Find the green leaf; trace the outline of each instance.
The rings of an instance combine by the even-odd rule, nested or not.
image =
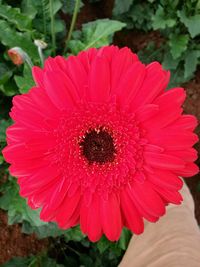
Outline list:
[[[32,21],[30,17],[24,14],[22,14],[19,8],[14,8],[8,5],[2,4],[0,4],[0,17],[6,20],[10,23],[14,24],[19,30],[24,31],[30,30],[31,28]]]
[[[20,93],[27,93],[35,84],[33,80],[31,71],[29,67],[30,66],[25,65],[24,67],[23,76],[19,76],[15,75],[14,78],[14,79],[16,83],[19,88]]]
[[[30,58],[37,58],[37,51],[36,47],[33,43],[31,39],[31,34],[27,32],[23,33],[18,32],[14,30],[14,29],[10,27],[9,23],[3,20],[0,20],[0,40],[2,44],[9,48],[15,47],[16,46],[20,47],[32,57]]]
[[[200,50],[192,50],[187,52],[185,57],[184,72],[184,77],[190,79],[188,78],[192,78],[192,75],[193,77],[195,71],[196,71],[198,63],[199,63],[200,54]]]
[[[106,19],[101,19],[99,20],[94,21],[84,24],[83,25],[81,39],[82,40],[73,40],[69,42],[69,48],[71,49],[72,53],[77,54],[80,50],[84,50],[89,48],[92,47],[99,47],[107,45],[111,42],[112,37],[115,32],[121,30],[126,24],[118,21]]]
[[[162,60],[162,65],[164,69],[169,70],[175,70],[177,67],[179,63],[179,60],[175,60],[172,56],[173,55],[169,52],[171,51],[167,51],[166,53],[165,51],[163,62]]]
[[[113,15],[116,16],[122,14],[126,12],[130,9],[131,6],[134,1],[135,0],[125,0],[127,1],[121,0],[115,0],[113,12]]]
[[[110,245],[110,241],[104,236],[102,236],[102,238],[98,241],[97,246],[97,247],[99,250],[101,254],[108,249]]]
[[[31,224],[31,223],[27,221],[23,221],[22,228],[22,232],[26,234],[28,234],[35,233],[39,239],[50,237],[57,237],[63,235],[65,232],[63,230],[59,229],[55,223],[50,222],[40,226],[35,226]]]
[[[22,258],[24,257],[15,257],[13,258],[6,263],[5,262],[2,266],[1,264],[1,267],[26,267],[30,266],[30,264],[34,258],[35,257]]]
[[[118,242],[119,247],[123,250],[126,250],[128,246],[130,240],[132,236],[132,233],[127,228],[123,228],[120,238]]]
[[[40,219],[39,215],[40,213],[40,209],[34,210],[32,210],[27,204],[25,207],[24,213],[22,217],[24,218],[22,219],[27,221],[32,225],[36,227],[41,227],[39,226],[47,225],[47,222],[45,222],[41,220]]]
[[[3,143],[1,142],[6,142],[6,130],[11,124],[11,120],[0,120],[0,142]]]
[[[54,0],[53,3],[53,13],[54,15],[61,9],[62,5],[61,1],[59,0]]]
[[[10,260],[6,263],[0,266],[3,267],[63,267],[65,266],[61,264],[57,264],[57,262],[53,259],[49,258],[45,253],[44,255],[40,255],[25,257],[15,257]]]
[[[0,90],[7,96],[12,96],[18,94],[19,92],[17,88],[16,84],[13,79],[9,79],[6,83],[0,86]]]
[[[22,13],[27,15],[29,18],[29,19],[33,20],[35,17],[37,13],[37,10],[33,4],[33,1],[31,0],[23,0],[21,6]]]
[[[12,75],[12,71],[9,69],[5,63],[1,63],[0,61],[0,85],[4,84],[9,80]]]
[[[184,11],[178,11],[177,13],[182,23],[187,27],[190,34],[192,38],[193,38],[200,34],[200,14],[195,15],[193,16],[187,17]]]
[[[69,1],[64,1],[62,8],[62,10],[64,13],[72,15],[74,10],[75,4],[76,1],[74,0],[67,0]],[[84,5],[84,4],[81,0],[80,2],[79,9],[78,13],[80,10]]]
[[[154,30],[163,29],[167,28],[167,27],[171,28],[171,27],[175,26],[176,22],[177,21],[173,18],[169,18],[167,17],[163,8],[164,7],[159,6],[158,9],[157,9],[155,14],[152,18],[153,23],[152,24]]]
[[[182,54],[183,52],[187,50],[188,40],[189,42],[189,36],[187,35],[178,35],[174,34],[170,36],[169,43],[171,53],[173,58],[175,59],[179,58]]]
[[[9,177],[8,181],[4,184],[1,187],[1,191],[3,194],[0,198],[0,208],[8,211],[8,224],[20,223],[24,221],[28,221],[31,225],[37,227],[45,225],[47,223],[40,220],[39,217],[39,210],[33,210],[28,207],[24,198],[20,197],[19,192],[19,187],[17,183],[16,184],[16,179],[12,177]]]
[[[85,236],[80,229],[80,226],[76,226],[76,227],[71,228],[65,231],[64,230],[65,240],[68,241],[72,240],[75,241],[80,241],[84,239],[85,237]]]

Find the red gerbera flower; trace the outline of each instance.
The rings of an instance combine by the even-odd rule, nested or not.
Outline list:
[[[197,123],[195,117],[188,115],[183,115],[181,106],[185,98],[185,91],[181,88],[165,91],[169,78],[169,72],[164,70],[158,62],[154,62],[146,66],[139,61],[137,56],[127,48],[120,49],[114,46],[98,49],[93,48],[66,59],[60,56],[46,60],[44,69],[33,67],[33,73],[37,86],[33,88],[26,94],[14,97],[11,116],[15,123],[7,129],[7,139],[8,145],[3,152],[6,159],[11,164],[10,173],[18,178],[21,196],[28,198],[28,204],[33,208],[42,208],[40,216],[44,221],[56,221],[60,227],[64,229],[80,224],[81,229],[92,241],[96,241],[104,234],[111,240],[118,240],[123,226],[127,227],[138,235],[143,232],[143,218],[155,223],[165,212],[165,206],[169,203],[180,204],[182,200],[179,190],[182,186],[182,181],[178,175],[187,177],[198,173],[198,168],[193,162],[197,157],[197,153],[192,147],[198,140],[197,136],[192,132]]]

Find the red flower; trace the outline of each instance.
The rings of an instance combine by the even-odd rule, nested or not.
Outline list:
[[[14,97],[11,116],[15,123],[7,131],[7,139],[8,145],[3,152],[6,159],[11,164],[10,173],[18,178],[21,196],[28,198],[28,204],[33,208],[42,207],[41,218],[46,221],[56,221],[60,227],[65,229],[80,224],[82,230],[92,241],[96,241],[104,234],[111,240],[118,240],[123,226],[127,227],[137,234],[143,233],[143,218],[153,222],[157,221],[165,212],[165,206],[169,203],[180,204],[182,200],[179,190],[182,186],[182,181],[178,176],[188,177],[197,173],[199,168],[193,163],[197,157],[197,153],[192,147],[198,140],[197,136],[192,132],[197,124],[195,117],[188,115],[183,115],[181,106],[185,98],[185,91],[181,88],[165,91],[169,78],[169,72],[165,71],[157,61],[146,66],[139,61],[137,56],[127,48],[120,49],[114,46],[98,49],[92,48],[75,56],[70,56],[67,60],[60,56],[47,59],[43,70],[38,67],[33,67],[33,73],[37,86],[33,88],[26,94]]]

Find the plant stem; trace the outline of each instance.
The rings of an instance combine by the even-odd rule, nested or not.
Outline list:
[[[41,47],[38,47],[38,53],[41,61],[41,65],[43,68],[44,63],[44,59],[43,52]]]
[[[32,70],[33,65],[34,66],[31,59],[25,51],[24,54],[24,59],[27,64],[30,68]]]
[[[50,10],[51,26],[51,31],[52,47],[54,57],[56,53],[56,46],[55,31],[55,25],[54,20],[53,5],[53,0],[49,0]]]
[[[65,54],[67,47],[69,41],[70,41],[72,33],[74,29],[76,21],[79,8],[80,4],[80,0],[76,0],[73,14],[70,27],[67,37],[65,41],[65,45],[63,54]]]

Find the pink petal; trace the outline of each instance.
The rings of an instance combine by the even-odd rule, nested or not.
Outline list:
[[[199,173],[199,168],[196,164],[192,163],[188,162],[190,163],[186,163],[185,166],[185,168],[181,169],[182,170],[174,171],[177,175],[179,175],[185,177],[185,178],[193,176]]]
[[[152,102],[153,100],[162,93],[163,93],[165,88],[166,88],[169,81],[170,73],[162,69],[162,67],[158,62],[154,62],[146,66],[146,74],[145,79],[141,88],[138,92],[135,98],[132,103],[132,105],[136,108],[145,104],[153,103]]]
[[[180,131],[180,129],[185,130],[192,131],[197,127],[198,123],[198,122],[195,116],[189,115],[183,115],[175,121],[174,122],[173,124],[168,127],[168,129],[170,129],[176,131]]]
[[[141,106],[136,112],[136,116],[139,121],[142,122],[149,119],[150,118],[156,114],[159,110],[159,109],[158,105],[151,104],[147,104],[149,105]]]
[[[138,59],[137,55],[132,53],[130,49],[126,47],[120,49],[114,58],[113,58],[111,67],[112,79],[111,81],[112,93],[115,94],[117,88],[122,76],[135,61],[138,61]]]
[[[153,103],[160,106],[164,105],[172,101],[177,105],[175,106],[181,106],[185,100],[186,96],[186,93],[184,89],[182,88],[174,88],[172,89],[167,91],[157,98],[155,99]]]
[[[153,153],[149,152],[144,152],[144,155],[146,163],[154,167],[162,169],[172,170],[176,170],[183,169],[185,165],[184,161],[176,157],[166,154]]]
[[[134,97],[140,88],[144,80],[145,74],[145,66],[141,63],[138,61],[136,61],[136,62],[132,64],[123,76],[119,82],[118,86],[116,88],[116,93],[118,97],[118,100],[120,104],[122,107],[125,105],[131,104],[132,107],[132,105],[131,102]]]
[[[177,150],[171,151],[169,150],[165,152],[167,153],[180,158],[186,161],[187,162],[192,162],[197,160],[198,156],[198,155],[197,151],[193,148],[187,148],[189,149],[181,150]]]
[[[86,93],[88,89],[88,75],[82,63],[74,56],[70,56],[66,62],[66,70],[68,74],[76,88],[78,94],[80,98],[86,96]],[[78,73],[78,78],[77,76]]]
[[[106,57],[109,63],[111,63],[113,59],[114,57],[115,59],[115,57],[119,51],[119,48],[116,46],[113,45],[109,46],[105,46],[100,48],[97,53],[97,56],[102,56]]]
[[[148,182],[146,181],[142,184],[141,184],[137,182],[133,183],[130,194],[132,195],[139,204],[141,206],[146,210],[148,210],[149,213],[154,216],[157,217],[161,216],[165,214],[165,208],[164,204],[162,200],[157,193],[153,190],[151,184]]]
[[[42,87],[44,87],[44,71],[40,68],[38,66],[34,66],[32,69],[32,74],[35,82],[37,86]]]
[[[182,200],[183,200],[181,195],[178,191],[170,190],[166,189],[166,188],[164,189],[159,186],[155,185],[153,185],[154,190],[156,190],[167,202],[172,203],[177,205],[181,204]]]
[[[63,201],[61,206],[59,208],[59,212],[56,217],[56,219],[59,225],[59,227],[64,228],[68,228],[67,226],[69,223],[70,218],[72,217],[75,212],[78,205],[81,197],[80,190],[77,190],[75,194],[71,197],[65,197],[64,201]],[[74,219],[78,218],[76,217],[76,215]]]
[[[193,133],[188,131],[176,132],[164,130],[162,131],[158,131],[158,133],[159,134],[155,135],[152,133],[148,133],[148,139],[152,141],[151,142],[159,146],[161,146],[169,150],[180,150],[192,147],[198,140],[198,136],[197,135]]]
[[[115,194],[111,194],[107,200],[102,199],[102,200],[100,203],[100,207],[101,221],[103,229],[103,231],[108,239],[112,241],[115,241],[119,239],[121,233],[122,227],[121,214],[120,212],[119,201],[116,195]]]
[[[134,204],[132,199],[130,197],[126,190],[122,190],[121,195],[121,205],[122,211],[126,220],[128,228],[136,234],[141,234],[144,230],[144,224],[140,214],[139,213]]]
[[[165,104],[166,105],[159,106],[159,112],[153,116],[148,120],[144,122],[145,127],[149,130],[155,133],[158,130],[156,129],[161,129],[168,126],[169,127],[172,125],[174,125],[176,120],[180,118],[183,111],[183,109],[179,107],[172,101]],[[152,130],[152,125],[154,126]]]
[[[32,88],[29,92],[30,98],[31,96],[31,101],[36,105],[38,110],[40,110],[45,117],[54,118],[58,118],[60,114],[60,112],[57,108],[50,100],[44,89],[38,88]]]
[[[47,94],[52,102],[53,103],[55,104],[58,109],[63,110],[70,109],[75,107],[76,103],[79,99],[75,87],[67,76],[60,72],[46,72],[45,75],[45,89]]]
[[[152,183],[161,187],[165,189],[166,188],[170,190],[170,189],[175,190],[179,190],[181,189],[183,185],[183,181],[176,175],[169,171],[165,170],[160,170],[156,169],[154,174],[148,174],[148,180]]]
[[[101,200],[99,195],[94,194],[92,198],[92,200],[90,206],[87,207],[82,203],[80,214],[80,225],[83,232],[88,234],[89,239],[93,242],[95,242],[99,240],[102,234],[102,230],[100,212],[100,202]]]
[[[97,56],[92,63],[91,68],[89,75],[89,99],[94,102],[99,103],[107,101],[109,97],[110,93],[110,70],[108,61],[105,57],[101,57]]]

